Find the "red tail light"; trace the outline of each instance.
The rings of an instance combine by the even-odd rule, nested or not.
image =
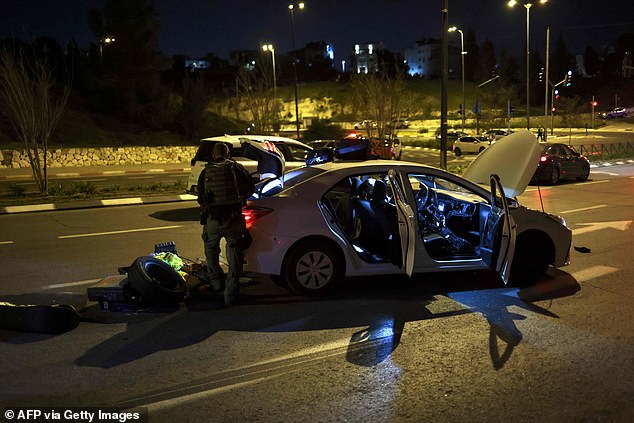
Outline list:
[[[540,162],[547,162],[549,158],[547,157],[549,156],[542,155],[544,156],[540,156]]]
[[[255,220],[263,216],[272,212],[274,210],[270,209],[261,207],[249,206],[249,205],[242,208],[242,213],[245,219],[247,229],[252,225]]]

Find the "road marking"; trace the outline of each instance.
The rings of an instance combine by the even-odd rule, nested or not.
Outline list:
[[[598,206],[593,206],[582,208],[568,210],[559,212],[560,213],[564,214],[568,214],[577,212],[591,210],[600,208],[607,207],[607,205],[596,205]]]
[[[108,179],[102,178],[104,179],[89,178],[85,178],[87,179],[71,180],[71,182],[93,182],[108,181]]]
[[[543,191],[548,190],[553,188],[551,187],[541,187],[540,185],[539,190]],[[525,190],[525,192],[538,191],[538,188],[533,188]]]
[[[601,171],[593,171],[593,174],[602,174],[612,176],[619,176],[619,174],[611,172]]]
[[[58,236],[58,239],[64,239],[77,238],[97,236],[111,235],[129,233],[142,232],[159,230],[163,230],[179,228],[182,226],[180,225],[173,225],[171,226],[155,227],[147,228],[143,228],[124,230],[104,232],[93,233],[79,234]]]
[[[578,224],[585,227],[572,230],[573,236],[602,229],[609,228],[618,229],[616,230],[624,231],[628,229],[632,222],[631,220],[627,221],[618,221],[596,222],[582,223]]]
[[[12,241],[0,241],[0,245],[4,245],[13,244],[16,242]]]
[[[57,284],[49,285],[44,287],[44,289],[53,289],[69,287],[93,284],[102,280],[103,279],[89,279],[91,280],[87,280],[72,282]]]
[[[606,180],[608,179],[604,180],[595,181],[585,182],[580,182],[573,185],[582,185],[582,186],[594,184],[610,182],[610,180]]]
[[[621,269],[607,266],[595,266],[570,274],[578,282],[583,282],[603,276],[617,271]]]

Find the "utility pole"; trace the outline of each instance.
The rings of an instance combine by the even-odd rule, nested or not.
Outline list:
[[[441,12],[442,16],[441,39],[441,58],[442,68],[441,72],[442,76],[441,92],[440,135],[440,168],[446,170],[447,166],[447,115],[448,93],[448,31],[449,27],[448,22],[448,0],[443,0]]]
[[[546,142],[547,140],[547,131],[546,129],[548,125],[548,113],[549,79],[549,45],[550,29],[551,28],[547,27],[546,34],[546,44],[545,67],[545,77],[544,81],[545,89],[544,117],[543,132],[543,141]]]

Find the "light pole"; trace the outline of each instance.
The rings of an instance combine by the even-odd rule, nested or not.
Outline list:
[[[527,129],[530,130],[530,8],[532,7],[532,3],[526,2],[524,6],[526,10],[526,111]],[[517,0],[509,0],[507,4],[509,7],[513,7],[517,4]],[[539,0],[539,3],[543,4],[547,3],[548,0]]]
[[[275,50],[272,44],[265,44],[267,45],[262,45],[263,52],[264,51],[270,51],[272,56],[272,60],[273,80],[274,96],[274,100],[277,101],[277,97],[276,76],[276,69],[275,54]]]
[[[465,101],[465,74],[464,59],[467,52],[464,49],[464,36],[463,31],[454,26],[448,29],[449,32],[453,32],[455,31],[459,32],[460,36],[461,44],[461,65],[462,87],[462,103],[461,107],[462,123],[462,132],[464,135],[465,129],[465,116],[466,112]]]
[[[107,36],[99,40],[100,45],[99,46],[100,58],[103,63],[103,49],[104,45],[108,45],[113,43],[116,41],[115,37],[109,36]]]
[[[296,61],[296,57],[293,57],[294,88],[295,103],[296,119],[296,136],[299,141],[300,137],[300,125],[299,121],[298,98],[298,89],[297,76]],[[294,12],[295,8],[304,9],[305,4],[302,2],[295,4],[289,4],[288,8],[290,12],[291,31],[292,51],[295,54],[295,40],[294,17]]]

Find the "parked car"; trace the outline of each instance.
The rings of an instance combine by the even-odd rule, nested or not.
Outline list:
[[[364,121],[356,122],[353,126],[356,131],[360,129],[364,130],[371,129],[376,129],[378,124],[374,121],[368,120],[362,120]]]
[[[505,283],[509,278],[519,284],[533,281],[544,273],[550,265],[558,267],[568,264],[572,236],[563,218],[523,207],[514,197],[522,193],[535,170],[541,148],[533,135],[524,130],[497,143],[476,158],[462,177],[436,168],[415,163],[378,160],[347,162],[331,162],[289,170],[281,178],[262,181],[256,186],[256,192],[243,211],[253,242],[245,252],[245,271],[270,275],[273,279],[304,295],[320,295],[328,292],[346,277],[492,269],[498,272]]]
[[[492,129],[487,131],[486,130],[485,136],[491,141],[495,141],[498,139],[513,133],[514,132],[507,129]]]
[[[616,107],[611,110],[606,112],[602,112],[600,115],[603,119],[607,119],[622,118],[627,116],[627,109],[623,107]]]
[[[466,136],[470,134],[465,133],[465,132],[452,130],[447,132],[447,142],[452,142],[463,136]],[[440,134],[440,130],[439,128],[436,132],[436,138],[439,142],[441,137]]]
[[[260,176],[257,171],[258,163],[255,159],[245,157],[242,143],[248,140],[253,143],[260,144],[264,144],[268,142],[273,144],[282,157],[282,164],[286,169],[290,169],[305,165],[307,155],[313,148],[301,142],[288,138],[271,136],[255,135],[226,135],[215,137],[202,139],[197,152],[191,162],[191,170],[188,178],[187,193],[197,195],[197,186],[199,175],[204,168],[207,162],[211,160],[211,155],[214,145],[219,142],[225,143],[229,146],[231,157],[246,167],[256,180]]]
[[[576,151],[570,146],[560,143],[550,143],[542,145],[542,152],[539,159],[539,163],[532,180],[534,183],[545,182],[553,185],[564,179],[575,179],[580,181],[584,181],[588,179],[590,171],[590,164],[588,159]]]
[[[339,140],[321,140],[310,142],[309,145],[314,149],[314,153],[310,157],[310,163],[320,163],[324,161],[327,156],[335,160],[357,160],[380,159],[391,159],[400,160],[402,153],[402,146],[400,141],[397,137],[384,139],[374,138],[367,138],[356,133],[352,133],[347,136]]]
[[[462,154],[466,154],[470,153],[474,154],[478,154],[484,150],[491,145],[491,141],[486,137],[462,136],[453,142],[452,150],[456,156],[461,156]]]

